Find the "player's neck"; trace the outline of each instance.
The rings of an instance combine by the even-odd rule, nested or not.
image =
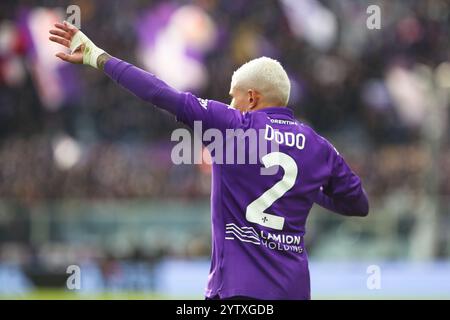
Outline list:
[[[259,104],[250,110],[250,112],[261,110],[268,108],[272,108],[277,107],[283,108],[286,107],[286,106],[274,104],[272,103],[266,103],[264,104]]]

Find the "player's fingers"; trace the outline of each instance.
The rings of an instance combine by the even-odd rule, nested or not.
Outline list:
[[[78,30],[75,26],[71,24],[66,21],[63,22],[63,23],[66,28],[67,28],[69,33],[73,36]]]
[[[70,35],[66,32],[58,29],[52,29],[48,32],[51,34],[59,36],[68,40],[72,40],[71,39]]]
[[[56,23],[53,25],[57,28],[62,30],[66,32],[69,32],[69,30],[67,26],[61,23]]]
[[[69,41],[66,39],[56,36],[50,36],[49,39],[50,40],[54,42],[58,43],[68,48],[70,48],[70,41]]]
[[[65,61],[69,62],[69,55],[65,53],[61,52],[58,52],[55,56]]]
[[[74,63],[78,63],[77,58],[72,55],[67,54],[62,52],[60,52],[56,54],[56,58],[57,57],[67,62]]]

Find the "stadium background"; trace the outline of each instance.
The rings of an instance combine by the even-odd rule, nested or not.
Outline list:
[[[370,197],[371,211],[366,219],[343,218],[314,206],[309,219],[306,239],[311,262],[312,298],[450,298],[450,157],[448,119],[450,83],[450,2],[442,0],[404,1],[233,0],[163,1],[8,1],[0,2],[0,298],[202,298],[208,270],[210,249],[209,202],[210,169],[207,165],[174,166],[171,161],[171,132],[179,126],[170,116],[145,104],[121,89],[101,73],[86,67],[64,65],[53,56],[58,48],[47,41],[50,24],[67,16],[66,8],[74,3],[81,9],[81,29],[97,44],[111,54],[149,70],[180,89],[192,91],[201,97],[227,101],[230,78],[235,68],[250,59],[264,55],[279,59],[288,72],[293,85],[290,103],[297,117],[332,141],[363,180]],[[82,290],[66,290],[67,268],[70,264],[81,266]],[[368,5],[378,5],[381,9],[381,30],[369,30],[366,25]],[[366,285],[374,266],[381,271],[381,289],[371,291]]]

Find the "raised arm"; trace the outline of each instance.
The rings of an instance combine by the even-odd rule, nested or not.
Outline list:
[[[164,82],[152,74],[134,66],[133,65],[104,53],[99,58],[99,68],[103,69],[107,75],[120,85],[135,95],[147,102],[166,110],[175,115],[178,115],[179,109],[184,105],[185,94],[182,93],[169,86]]]
[[[234,127],[240,123],[241,115],[238,111],[230,109],[228,105],[216,101],[200,99],[189,93],[177,91],[152,74],[121,60],[111,56],[97,46],[83,33],[70,23],[55,23],[55,28],[50,30],[50,40],[71,49],[70,53],[59,52],[55,55],[65,61],[77,64],[86,64],[103,71],[121,86],[140,98],[175,115],[178,120],[193,128],[194,121],[202,121],[203,129],[213,128],[224,129]]]
[[[177,108],[182,107],[185,94],[179,92],[162,81],[150,73],[136,67],[126,62],[113,57],[108,54],[103,50],[97,47],[90,39],[74,26],[66,22],[55,24],[55,28],[50,30],[51,35],[49,39],[66,47],[72,51],[69,54],[60,52],[55,55],[65,61],[77,64],[85,64],[104,71],[110,77],[120,85],[135,95],[144,100],[168,111],[173,114],[177,115]]]

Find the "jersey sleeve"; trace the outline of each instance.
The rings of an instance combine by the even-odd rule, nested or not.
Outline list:
[[[361,179],[351,169],[344,159],[334,147],[331,143],[327,142],[328,164],[330,167],[330,175],[326,185],[323,186],[323,190],[319,191],[318,199],[323,199],[320,201],[327,204],[324,207],[333,211],[346,215],[364,216],[368,214],[369,208],[367,195],[362,185]]]
[[[177,109],[177,120],[192,128],[195,121],[201,121],[202,127],[205,130],[213,128],[223,131],[238,127],[242,120],[242,117],[240,112],[225,104],[217,101],[198,98],[194,95],[190,93],[184,93],[183,106]]]
[[[216,128],[222,131],[229,128],[236,128],[240,124],[242,116],[240,112],[225,104],[216,101],[201,99],[188,92],[180,92],[167,84],[154,75],[131,64],[119,59],[113,57],[106,62],[104,70],[106,74],[121,86],[143,100],[152,104],[175,115],[178,120],[193,128],[195,121],[201,121],[202,127],[204,129]]]

